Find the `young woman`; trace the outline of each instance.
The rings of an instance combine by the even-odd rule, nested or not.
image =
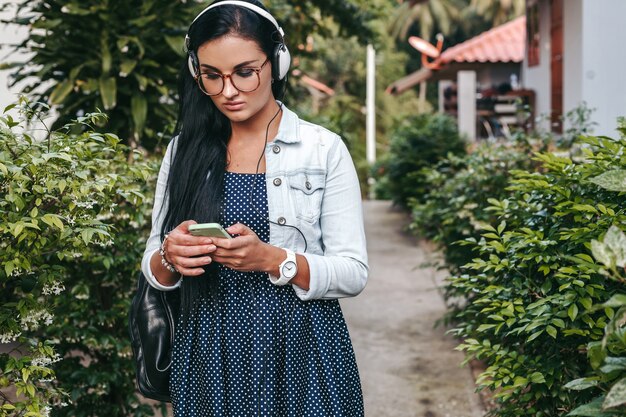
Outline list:
[[[357,295],[365,286],[368,269],[359,185],[353,164],[342,139],[327,130],[301,120],[279,101],[284,91],[290,56],[283,42],[283,31],[259,1],[216,1],[197,16],[189,28],[186,40],[189,56],[180,73],[180,105],[177,136],[169,145],[158,176],[152,228],[141,267],[152,287],[165,291],[181,287],[183,308],[174,343],[170,388],[175,416],[363,416],[363,406],[359,377],[348,332],[337,299]],[[222,224],[233,239],[193,236],[188,229],[193,223],[214,222]]]

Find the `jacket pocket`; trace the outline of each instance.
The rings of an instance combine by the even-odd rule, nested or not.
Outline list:
[[[314,174],[298,173],[288,177],[290,191],[296,206],[295,208],[297,217],[302,220],[312,223],[318,222],[321,212],[321,205],[325,187],[325,175],[321,174]]]

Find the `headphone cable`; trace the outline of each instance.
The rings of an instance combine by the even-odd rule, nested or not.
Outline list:
[[[279,109],[269,122],[266,129],[265,136],[264,144],[262,152],[258,160],[255,173],[253,180],[249,198],[251,206],[256,213],[267,221],[268,223],[280,226],[293,228],[301,235],[304,241],[304,248],[303,252],[307,252],[308,244],[306,238],[302,231],[297,227],[292,225],[286,224],[281,224],[273,221],[268,217],[262,214],[255,205],[253,200],[253,196],[254,190],[256,186],[257,177],[259,172],[261,162],[265,154],[265,150],[267,146],[269,133],[269,129],[271,124],[282,111],[282,101],[279,105]]]

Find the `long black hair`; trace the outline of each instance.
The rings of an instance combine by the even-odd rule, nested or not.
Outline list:
[[[194,220],[198,222],[221,222],[220,210],[222,201],[224,175],[227,165],[227,144],[232,132],[229,119],[219,111],[210,98],[201,91],[190,72],[186,57],[180,68],[178,92],[179,96],[179,108],[176,129],[177,138],[173,152],[162,210],[166,210],[161,230],[161,239],[185,220]],[[256,42],[264,53],[271,58],[280,36],[273,24],[265,18],[244,7],[233,5],[224,5],[210,10],[200,16],[189,28],[189,50],[196,52],[202,44],[226,35],[233,35]],[[215,301],[218,287],[218,265],[212,262],[201,276],[184,279],[182,285],[182,316],[184,323],[200,297]],[[275,98],[282,99],[286,80],[273,80],[272,88]],[[258,0],[243,0],[262,8],[266,9]]]

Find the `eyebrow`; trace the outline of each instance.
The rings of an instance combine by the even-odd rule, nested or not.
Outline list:
[[[259,61],[259,59],[255,59],[253,60],[245,61],[235,66],[234,69],[238,69],[242,67],[245,67],[258,61]],[[200,66],[204,68],[213,70],[217,72],[222,72],[217,68],[207,64],[201,64]]]

